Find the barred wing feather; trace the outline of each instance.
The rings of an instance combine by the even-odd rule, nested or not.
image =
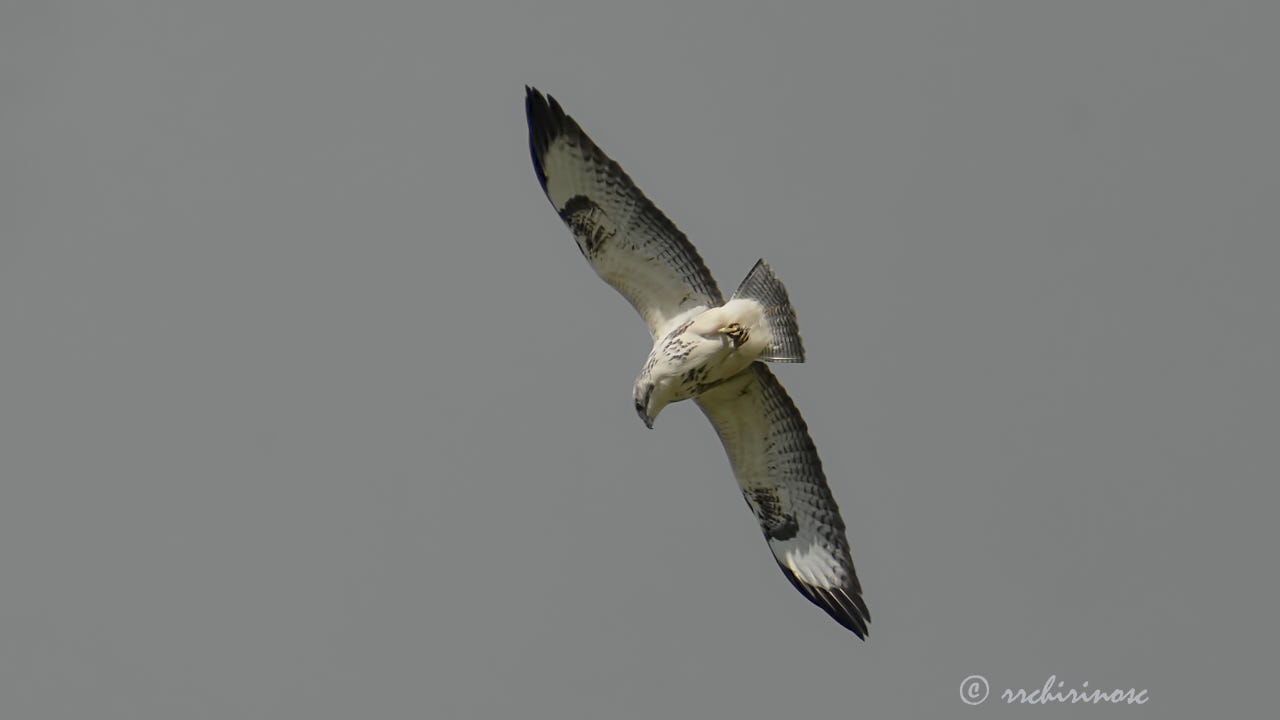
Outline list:
[[[739,374],[695,399],[716,429],[725,448],[746,501],[755,514],[777,563],[787,578],[806,597],[860,637],[865,637],[870,618],[853,564],[843,520],[829,488],[819,458],[805,422],[785,390],[765,364],[757,362]]]
[[[662,337],[673,319],[696,310],[723,305],[722,294],[699,254],[684,234],[638,189],[620,166],[603,152],[561,108],[555,99],[527,87],[526,105],[532,161],[546,195],[574,235],[580,250],[600,277],[620,292],[643,317],[653,337]]]

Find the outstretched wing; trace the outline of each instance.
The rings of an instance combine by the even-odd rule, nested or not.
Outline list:
[[[865,637],[870,617],[853,564],[843,522],[804,421],[786,391],[763,363],[757,362],[741,373],[700,396],[695,400],[714,425],[724,445],[746,501],[756,515],[777,562],[788,579],[804,595],[861,638]]]
[[[723,305],[722,294],[698,253],[682,232],[636,187],[621,167],[604,153],[561,108],[556,101],[527,86],[526,107],[533,164],[546,195],[574,235],[581,252],[604,280],[620,292],[641,314],[655,339],[665,334],[664,329],[673,318],[692,310]]]

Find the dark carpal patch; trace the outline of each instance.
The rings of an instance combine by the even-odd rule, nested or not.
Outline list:
[[[569,227],[577,240],[581,252],[589,259],[595,255],[603,243],[616,237],[618,228],[598,204],[583,195],[576,195],[568,201],[560,212],[560,216]]]
[[[783,510],[781,501],[777,494],[774,490],[765,488],[744,491],[750,505],[757,516],[767,539],[774,540],[787,540],[795,537],[798,532],[798,524],[796,518]]]
[[[576,121],[565,113],[556,100],[526,86],[526,111],[529,129],[529,145],[534,168],[544,192],[548,186],[548,153],[558,153],[555,172],[563,179],[575,182],[597,211],[588,210],[583,217],[589,230],[581,232],[570,218],[578,208],[556,204],[556,210],[574,230],[580,250],[594,266],[600,257],[610,257],[611,268],[633,262],[648,267],[645,274],[665,290],[678,287],[685,292],[678,305],[661,296],[651,296],[634,287],[621,288],[615,285],[643,315],[656,306],[662,317],[672,317],[692,304],[723,305],[723,296],[702,259],[685,235],[636,187],[629,176],[586,135]],[[601,208],[607,221],[601,224],[597,214]]]
[[[786,515],[781,523],[774,527],[766,529],[765,533],[768,540],[788,540],[794,538],[798,532],[798,523],[794,516]]]

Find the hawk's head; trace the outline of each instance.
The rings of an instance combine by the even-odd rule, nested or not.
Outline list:
[[[648,428],[652,430],[654,420],[663,407],[668,403],[661,399],[661,393],[655,393],[656,384],[643,374],[636,382],[634,389],[635,408],[637,413]]]
[[[653,388],[652,384],[645,385],[637,384],[634,389],[635,393],[635,408],[639,416],[648,428],[653,429],[653,420],[649,413],[649,403],[652,396]]]

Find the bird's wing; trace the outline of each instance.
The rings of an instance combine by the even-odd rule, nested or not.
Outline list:
[[[564,222],[569,226],[583,255],[604,280],[620,292],[639,311],[655,339],[665,334],[671,319],[696,309],[723,305],[722,294],[702,259],[685,235],[637,188],[620,166],[606,155],[561,108],[554,98],[546,97],[533,88],[527,88],[526,107],[533,164],[544,191]]]
[[[757,362],[743,372],[696,398],[696,402],[714,425],[725,448],[746,501],[756,515],[777,562],[785,575],[802,594],[860,637],[865,637],[870,618],[853,564],[843,522],[824,475],[821,463],[804,421],[783,387],[764,364]]]

